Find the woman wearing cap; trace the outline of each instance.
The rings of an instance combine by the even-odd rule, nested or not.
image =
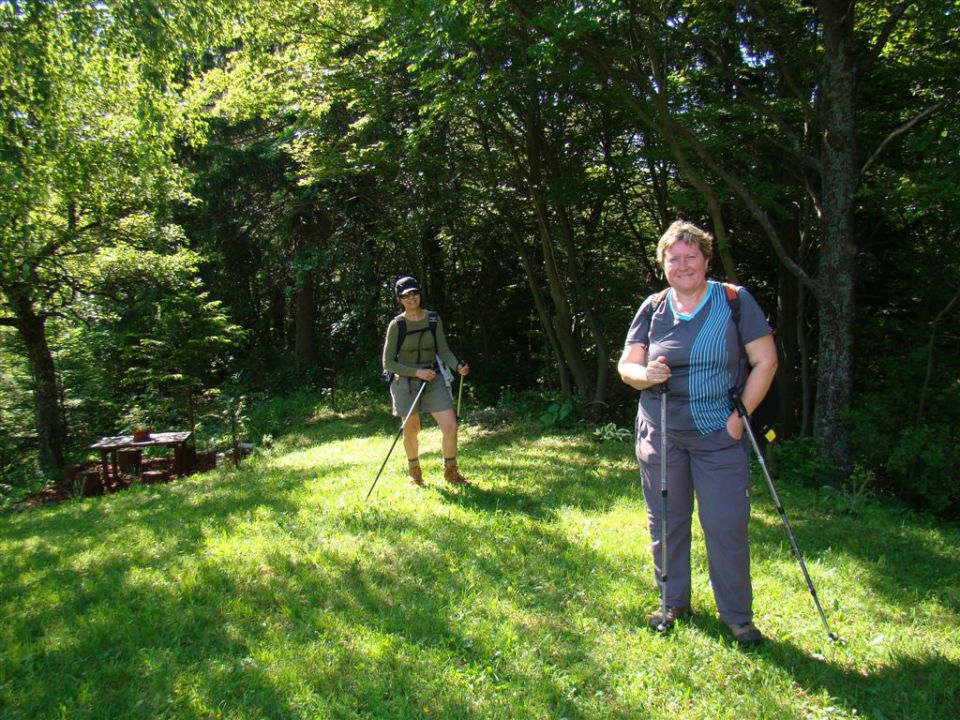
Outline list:
[[[390,386],[394,415],[405,417],[422,384],[427,384],[417,404],[403,428],[403,440],[408,462],[408,472],[414,485],[423,486],[423,478],[419,460],[419,412],[430,412],[441,429],[445,480],[453,484],[469,484],[457,467],[457,420],[450,390],[434,367],[436,356],[463,376],[469,374],[470,367],[457,359],[448,346],[439,316],[436,316],[435,328],[431,328],[430,313],[421,306],[421,292],[418,282],[412,277],[404,276],[395,283],[395,294],[404,311],[388,324],[382,359],[384,369],[392,375]],[[406,330],[401,343],[401,319],[405,322]]]
[[[645,299],[632,322],[618,367],[621,377],[628,385],[642,391],[637,422],[636,454],[642,471],[642,486],[647,504],[656,580],[661,583],[661,543],[666,542],[668,574],[663,594],[667,617],[659,610],[647,619],[653,629],[669,628],[676,619],[691,612],[691,522],[695,495],[705,539],[711,584],[719,615],[741,646],[754,645],[763,639],[753,620],[748,533],[749,511],[749,448],[742,439],[744,428],[727,395],[736,387],[748,412],[753,412],[768,391],[777,369],[777,353],[771,330],[760,307],[746,289],[708,280],[706,274],[712,254],[712,236],[689,222],[677,221],[661,237],[656,254],[670,287]],[[666,432],[667,501],[667,538],[661,537],[661,441]],[[666,428],[660,428],[660,390],[668,380]]]

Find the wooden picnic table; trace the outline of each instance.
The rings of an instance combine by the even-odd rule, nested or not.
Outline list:
[[[109,476],[109,468],[113,470],[113,478],[119,481],[118,452],[125,449],[140,449],[159,446],[172,447],[174,451],[173,470],[179,479],[190,469],[186,467],[185,449],[193,434],[191,431],[152,432],[145,440],[135,441],[132,435],[102,437],[87,449],[100,451],[105,484]]]

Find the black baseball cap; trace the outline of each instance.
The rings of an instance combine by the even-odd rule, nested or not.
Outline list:
[[[395,293],[398,297],[413,291],[420,292],[420,286],[416,279],[410,276],[405,276],[398,279],[395,284]]]

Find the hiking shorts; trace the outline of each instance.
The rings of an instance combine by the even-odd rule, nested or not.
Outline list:
[[[414,408],[414,413],[433,413],[453,409],[452,395],[439,374],[434,380],[428,383],[419,399],[418,407]],[[390,385],[393,415],[403,418],[410,409],[411,404],[420,388],[421,380],[416,378],[399,377],[395,376]]]

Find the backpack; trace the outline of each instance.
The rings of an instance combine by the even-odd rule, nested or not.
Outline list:
[[[726,298],[732,314],[732,318],[737,334],[739,347],[743,353],[743,344],[740,332],[739,321],[740,323],[740,300],[737,286],[730,283],[721,283],[725,293]],[[649,322],[662,301],[666,299],[668,293],[670,289],[669,287],[655,294],[649,307],[647,347],[649,348]]]
[[[435,348],[438,348],[436,332],[439,321],[439,314],[435,311],[428,311],[428,327],[423,329],[413,331],[409,334],[419,334],[429,330],[433,337]],[[398,335],[397,346],[397,350],[394,357],[394,361],[398,360],[400,349],[408,333],[406,320],[401,313],[397,318]],[[384,379],[389,383],[392,379],[393,373],[384,368],[383,375]]]
[[[772,427],[776,422],[778,401],[775,399],[779,383],[773,382],[768,392],[759,405],[750,416],[752,425],[761,422],[763,427]],[[740,300],[737,286],[730,283],[721,283],[732,314],[732,320],[737,333],[738,342],[742,356],[746,354],[740,331]],[[650,319],[660,303],[665,299],[670,288],[667,288],[655,294],[650,306]],[[764,445],[771,441],[764,435],[760,435],[757,440]],[[648,328],[647,345],[649,349],[649,326]]]

